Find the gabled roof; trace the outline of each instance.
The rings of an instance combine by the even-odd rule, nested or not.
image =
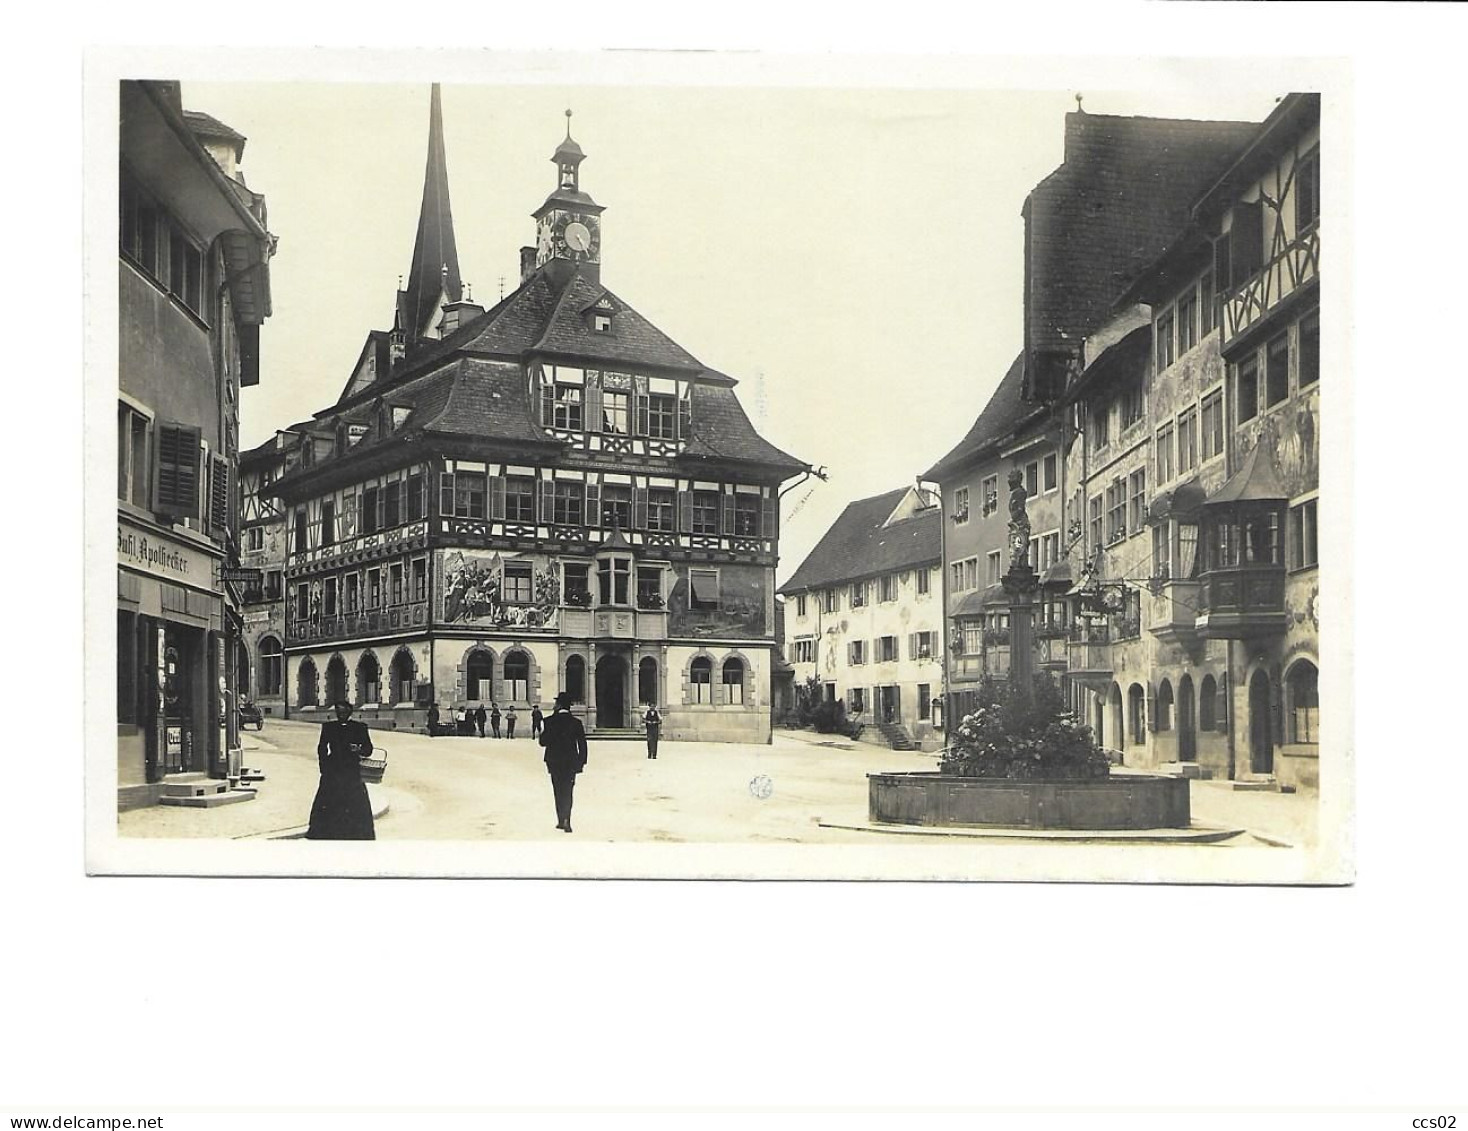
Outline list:
[[[1024,365],[1025,359],[1022,352],[1013,362],[969,431],[959,443],[923,475],[923,479],[940,481],[963,465],[998,447],[1001,441],[1010,436],[1023,421],[1039,412],[1037,408],[1023,399]]]
[[[1187,225],[1193,203],[1260,130],[1257,123],[1119,117],[1078,112],[1066,115],[1065,162],[1032,190],[1023,208],[1026,221],[1025,345],[1032,367],[1026,387],[1058,388],[1060,377],[1048,355],[1076,355],[1084,338],[1107,317],[1116,299]]]
[[[586,275],[576,272],[566,286],[555,309],[534,348],[538,352],[569,354],[597,360],[647,364],[692,370],[704,368],[698,360],[653,325],[628,304]],[[619,307],[610,332],[597,332],[583,312],[604,295]]]
[[[911,488],[901,488],[879,495],[850,503],[779,592],[788,593],[835,585],[879,574],[941,562],[940,511],[931,506],[906,519],[886,523]]]

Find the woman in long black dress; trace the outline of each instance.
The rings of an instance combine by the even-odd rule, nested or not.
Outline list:
[[[360,759],[371,754],[373,748],[368,729],[363,723],[351,720],[352,706],[343,700],[335,705],[337,719],[324,723],[318,745],[318,758],[321,774],[320,784],[312,806],[307,839],[374,840],[375,832],[370,800],[360,774]]]

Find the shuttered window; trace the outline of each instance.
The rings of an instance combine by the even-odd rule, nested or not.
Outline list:
[[[215,532],[222,535],[228,531],[230,515],[230,469],[228,461],[220,456],[214,454],[211,459],[210,525]]]
[[[197,518],[200,512],[201,434],[198,428],[175,423],[162,423],[158,429],[158,454],[154,495],[156,512],[176,518]]]

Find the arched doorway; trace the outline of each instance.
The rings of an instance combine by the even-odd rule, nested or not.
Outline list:
[[[1218,729],[1216,724],[1217,696],[1217,683],[1212,675],[1207,675],[1203,678],[1200,688],[1198,718],[1198,726],[1202,731],[1209,732]]]
[[[238,697],[242,700],[251,698],[251,667],[249,649],[242,640],[236,643],[236,676],[235,687]]]
[[[565,667],[565,684],[564,691],[569,696],[572,703],[580,704],[586,702],[586,662],[583,656],[573,655],[567,659]]]
[[[1109,731],[1114,749],[1119,752],[1123,751],[1126,745],[1126,738],[1123,701],[1119,684],[1113,682],[1110,689],[1109,698]]]
[[[329,661],[326,671],[326,705],[331,706],[344,701],[348,701],[348,694],[347,687],[348,675],[345,663],[340,655],[336,655]]]
[[[271,636],[266,636],[259,641],[259,694],[263,696],[279,696],[282,692],[282,645],[278,638]],[[310,669],[313,686],[316,678],[314,664]]]
[[[1145,694],[1140,684],[1133,683],[1128,690],[1128,715],[1130,726],[1130,744],[1139,746],[1145,744]]]
[[[1252,772],[1258,774],[1271,774],[1274,768],[1269,679],[1264,670],[1258,669],[1252,677],[1249,686],[1249,711],[1250,767]]]
[[[645,657],[639,662],[638,681],[638,703],[645,705],[654,705],[658,703],[657,684],[657,662],[651,657]]]
[[[405,703],[414,701],[415,683],[414,679],[415,665],[411,653],[405,649],[399,649],[394,656],[390,666],[391,697],[395,703]]]
[[[622,655],[614,653],[602,655],[597,662],[595,671],[596,685],[596,726],[600,728],[623,728],[626,724],[626,712],[628,664]]]
[[[1178,761],[1189,762],[1196,760],[1196,738],[1195,701],[1191,676],[1184,674],[1179,681],[1177,697],[1178,749]]]
[[[311,659],[307,658],[302,660],[298,666],[297,683],[297,704],[301,707],[313,707],[319,704],[318,690],[318,674],[315,664]]]
[[[493,698],[493,674],[494,658],[492,653],[486,649],[477,648],[470,653],[465,668],[464,694],[467,700],[490,702]]]
[[[380,666],[373,652],[364,652],[358,662],[356,673],[358,706],[380,703]]]

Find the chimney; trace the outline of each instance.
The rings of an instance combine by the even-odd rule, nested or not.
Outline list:
[[[520,248],[520,278],[522,285],[536,269],[537,248],[529,246]]]

